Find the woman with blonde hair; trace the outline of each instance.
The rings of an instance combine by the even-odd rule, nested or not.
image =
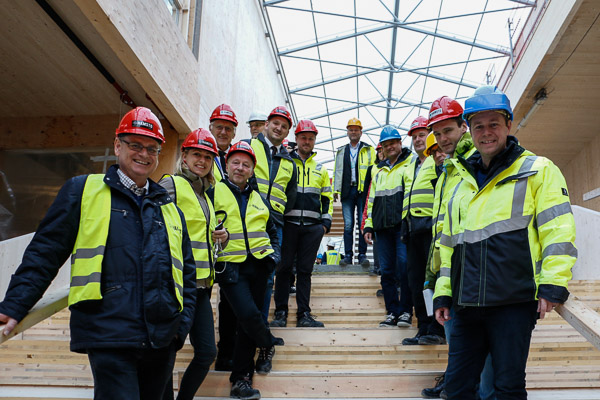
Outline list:
[[[210,299],[211,292],[214,281],[214,262],[213,247],[215,243],[225,246],[229,236],[225,228],[219,226],[211,200],[204,193],[215,181],[212,170],[215,158],[218,154],[216,140],[207,129],[197,129],[190,133],[183,142],[180,155],[174,175],[165,175],[159,182],[167,191],[184,214],[191,242],[196,268],[197,299],[194,320],[189,336],[194,350],[194,355],[182,378],[177,399],[192,399],[205,378],[216,355],[213,314]],[[173,399],[172,383],[165,392],[164,399]]]

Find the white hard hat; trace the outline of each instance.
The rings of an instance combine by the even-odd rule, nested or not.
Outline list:
[[[247,123],[254,121],[267,121],[267,115],[264,113],[257,111],[253,111],[250,115],[248,119]]]

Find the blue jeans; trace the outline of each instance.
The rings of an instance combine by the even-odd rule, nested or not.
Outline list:
[[[407,256],[406,246],[400,239],[401,234],[400,227],[378,231],[375,233],[380,265],[381,279],[381,285],[387,313],[392,313],[399,317],[403,312],[407,312],[412,315],[412,304],[410,288],[408,284],[406,258]],[[400,286],[400,298],[398,295],[398,283]]]
[[[473,400],[477,399],[476,388],[477,382],[486,362],[486,358],[490,353],[494,371],[495,395],[497,399],[528,399],[525,387],[525,371],[532,333],[536,323],[537,313],[537,301],[490,307],[468,307],[456,312],[451,329],[448,365],[445,388],[449,399]]]
[[[273,289],[275,272],[277,268],[275,268],[268,277],[263,306],[261,310],[264,322],[268,327],[268,319]],[[281,248],[283,236],[283,227],[277,226],[277,235],[279,242],[280,248]]]
[[[362,216],[364,208],[364,198],[363,194],[359,193],[356,186],[352,186],[347,197],[341,200],[344,223],[344,257],[353,257],[353,240],[355,217],[355,213],[357,214],[356,221],[357,219],[359,229],[362,223]],[[364,236],[359,234],[359,241],[358,245],[359,255],[363,255],[366,254],[367,246]]]
[[[494,377],[494,372],[490,353],[486,358],[484,367],[481,373],[478,388],[479,400],[495,400]],[[445,322],[444,329],[448,344],[450,343],[454,320],[455,315],[454,308],[450,308],[450,313],[451,319]]]

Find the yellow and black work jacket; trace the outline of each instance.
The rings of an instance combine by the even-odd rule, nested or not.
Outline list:
[[[69,297],[71,340],[71,351],[84,352],[91,348],[164,348],[172,343],[177,334],[181,346],[191,326],[194,314],[196,290],[194,261],[183,213],[177,208],[164,188],[149,179],[148,192],[143,196],[137,197],[121,182],[117,172],[118,166],[112,165],[105,175],[84,175],[69,179],[62,188],[40,224],[23,257],[22,263],[12,277],[5,299],[0,305],[0,312],[20,321],[42,296],[53,278],[67,259],[72,259],[71,287]]]
[[[436,182],[438,177],[435,162],[432,157],[426,157],[422,164],[419,158],[405,170],[404,179],[404,183],[405,191],[404,196],[403,217],[406,221],[408,230],[406,234],[430,234],[432,225],[432,221],[434,194],[434,187],[432,182]]]
[[[450,160],[461,179],[453,189],[446,207],[444,225],[440,246],[441,267],[435,290],[434,308],[451,305],[480,307],[504,305],[532,301],[542,297],[553,302],[564,302],[568,297],[567,285],[572,276],[571,271],[577,256],[575,245],[575,225],[565,180],[559,169],[547,158],[537,156],[519,146],[515,138],[509,135],[507,148],[492,160],[488,170],[484,169],[478,152],[467,161],[463,158]]]
[[[455,172],[453,165],[450,160],[459,157],[469,159],[476,151],[470,133],[466,132],[459,141],[452,157],[445,160],[442,168],[442,172],[437,181],[435,187],[433,212],[432,217],[433,222],[432,231],[433,254],[429,261],[428,269],[434,277],[439,271],[440,266],[439,257],[439,241],[441,237],[445,215],[443,211],[453,190],[461,179],[458,173]]]
[[[193,176],[194,182],[184,176],[177,176],[165,175],[158,183],[165,188],[177,205],[184,213],[189,234],[196,267],[196,287],[208,289],[212,287],[214,282],[214,273],[213,246],[212,233],[215,229],[216,225],[216,219],[214,209],[211,201],[204,194],[202,185],[202,181]],[[194,189],[194,185],[199,186],[200,194]]]
[[[269,205],[261,196],[259,192],[255,190],[249,185],[242,191],[228,180],[224,179],[208,191],[207,195],[213,202],[216,215],[225,212],[227,216],[224,225],[230,235],[227,245],[218,256],[217,263],[229,262],[234,263],[243,263],[250,255],[257,259],[264,259],[269,256],[275,263],[279,263],[280,253],[280,247],[277,238],[277,231],[273,221]],[[217,274],[220,269],[218,265],[216,266]]]
[[[370,232],[393,228],[399,228],[402,220],[402,212],[404,193],[402,185],[402,177],[406,168],[414,161],[412,153],[408,148],[403,148],[395,164],[392,167],[387,159],[381,162],[377,166],[378,170],[371,183],[367,213],[367,218],[364,228],[364,232]]]
[[[298,154],[294,151],[291,156],[294,161],[297,171],[297,196],[290,210],[286,212],[285,217],[286,222],[302,225],[307,225],[322,224],[329,233],[331,227],[333,208],[333,197],[328,173],[326,168],[315,160],[316,152],[312,153],[307,160],[302,160]]]
[[[284,213],[290,210],[290,206],[294,203],[297,191],[297,181],[295,165],[289,154],[284,146],[279,146],[279,152],[273,157],[262,133],[259,133],[258,137],[249,141],[255,153],[257,161],[254,171],[253,185],[266,200],[270,202],[274,220],[279,227],[283,226],[283,217]]]
[[[351,186],[352,179],[351,174],[351,164],[350,143],[337,149],[335,160],[333,180],[333,189],[334,193],[339,194],[342,200],[348,196]],[[361,193],[368,189],[364,186],[367,170],[377,159],[375,149],[368,144],[361,141],[358,145],[358,151],[355,172],[355,178],[357,186],[357,191]]]

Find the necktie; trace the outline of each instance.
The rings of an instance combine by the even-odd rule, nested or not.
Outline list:
[[[271,146],[272,156],[273,159],[277,153],[277,147],[275,146]]]

